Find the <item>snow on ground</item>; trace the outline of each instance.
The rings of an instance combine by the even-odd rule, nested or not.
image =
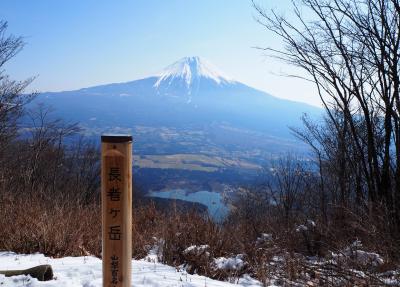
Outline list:
[[[339,253],[332,253],[332,257],[339,262],[344,262],[349,259],[354,261],[361,265],[370,265],[376,267],[384,264],[384,261],[379,254],[372,252],[368,252],[361,250],[363,246],[360,240],[356,240],[349,246]]]
[[[56,259],[46,257],[42,254],[22,255],[9,252],[0,252],[0,270],[25,269],[44,264],[50,264],[53,269],[55,279],[47,282],[41,282],[28,276],[22,276],[6,277],[0,274],[0,287],[35,287],[39,286],[54,287],[102,287],[102,263],[100,259],[93,257],[68,257]],[[238,286],[249,287],[262,286],[261,284],[247,276],[240,279],[237,285],[226,282],[217,281],[203,276],[187,274],[184,270],[180,271],[173,267],[154,262],[142,260],[132,260],[132,286],[139,287],[204,287],[223,287]]]
[[[214,265],[215,263],[217,269],[226,270],[239,270],[243,268],[244,266],[243,255],[240,254],[235,257],[228,258],[222,257],[221,257],[214,259]]]

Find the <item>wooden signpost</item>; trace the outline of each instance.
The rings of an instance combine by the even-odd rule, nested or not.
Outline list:
[[[102,247],[103,269],[103,287],[131,287],[132,230],[132,137],[128,135],[103,135],[101,138],[102,143],[101,186],[102,210]]]

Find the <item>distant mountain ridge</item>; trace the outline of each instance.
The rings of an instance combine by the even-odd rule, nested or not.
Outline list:
[[[130,82],[101,85],[72,91],[42,93],[34,102],[43,102],[54,107],[58,115],[69,121],[77,121],[87,128],[95,128],[101,131],[110,131],[114,128],[131,128],[137,126],[168,127],[189,129],[198,127],[202,129],[206,129],[217,124],[229,125],[236,128],[261,132],[273,137],[292,138],[288,126],[299,126],[302,113],[316,115],[320,114],[320,109],[303,103],[280,99],[236,81],[227,76],[205,59],[198,57],[185,57],[167,67],[159,74]]]

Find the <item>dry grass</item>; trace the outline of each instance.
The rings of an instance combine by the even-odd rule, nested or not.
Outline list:
[[[11,250],[20,253],[31,253],[38,252],[55,257],[68,256],[77,256],[91,254],[99,256],[101,249],[101,219],[99,209],[97,204],[80,205],[73,202],[64,203],[45,201],[35,198],[30,199],[21,197],[9,197],[1,201],[0,218],[0,228],[2,231],[2,235],[0,239],[0,250]]]
[[[252,217],[247,214],[233,213],[224,225],[215,224],[211,219],[194,212],[182,213],[172,206],[167,214],[157,210],[153,204],[134,209],[133,222],[133,257],[138,259],[145,257],[154,246],[159,246],[159,259],[165,263],[175,266],[185,266],[189,273],[203,274],[213,278],[234,281],[246,272],[267,284],[274,278],[276,283],[289,286],[294,282],[301,284],[308,281],[325,286],[354,286],[356,281],[359,286],[380,285],[377,273],[395,269],[398,265],[388,256],[384,256],[386,264],[373,269],[369,266],[363,267],[351,262],[349,266],[310,263],[306,256],[315,255],[324,260],[329,258],[324,250],[329,250],[328,246],[338,250],[353,239],[353,233],[346,238],[337,226],[317,227],[322,226],[317,220],[317,226],[306,238],[301,232],[292,232],[298,222],[294,221],[289,225],[283,224],[280,218],[270,211],[263,214],[257,213],[257,217]],[[96,202],[83,205],[73,201],[59,202],[38,197],[17,197],[3,194],[0,203],[0,228],[2,232],[0,239],[0,249],[22,253],[30,253],[39,252],[53,257],[92,255],[100,257],[101,253],[101,227],[100,204]],[[214,259],[220,257],[233,257],[241,253],[246,263],[240,270],[223,270],[215,268]],[[368,249],[373,248],[388,252],[387,247],[377,247],[377,241],[382,235],[367,234],[357,231]],[[185,253],[188,246],[197,246],[208,245],[203,251],[198,253]],[[350,273],[351,269],[362,270],[367,276],[363,279],[356,273]],[[258,238],[263,233],[271,233],[271,239],[263,241]],[[393,247],[396,242],[385,239]],[[354,227],[355,223],[348,222],[345,226],[350,225]],[[394,248],[392,252],[399,252]],[[333,229],[337,230],[336,236]]]

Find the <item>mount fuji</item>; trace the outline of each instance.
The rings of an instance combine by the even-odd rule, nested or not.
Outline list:
[[[69,121],[78,121],[85,127],[112,131],[119,128],[131,128],[139,126],[186,128],[191,127],[204,127],[217,124],[223,124],[235,128],[261,132],[273,137],[291,138],[288,126],[298,126],[303,112],[313,115],[321,113],[318,108],[302,103],[280,99],[236,81],[225,75],[205,59],[198,57],[185,57],[167,67],[158,74],[141,79],[123,83],[116,83],[97,86],[71,91],[41,93],[35,102],[45,102],[54,107],[58,115]]]
[[[118,133],[131,133],[134,138],[134,166],[135,180],[144,191],[170,190],[213,191],[225,192],[226,187],[239,186],[243,184],[251,184],[271,161],[285,152],[303,153],[307,149],[290,134],[289,126],[301,126],[300,116],[305,113],[315,116],[321,115],[321,110],[307,104],[280,99],[248,86],[225,75],[205,59],[197,57],[185,57],[169,66],[159,73],[145,78],[123,83],[116,83],[91,87],[73,91],[41,93],[32,104],[33,109],[36,103],[42,102],[53,107],[57,117],[69,122],[79,122],[85,135],[98,141],[99,135],[105,132]]]
[[[235,81],[226,76],[214,66],[206,60],[199,57],[185,57],[169,66],[164,69],[158,76],[157,82],[153,86],[157,89],[157,94],[162,94],[178,96],[187,96],[188,102],[190,102],[193,95],[195,96],[206,87],[209,89],[219,89],[236,83]]]

